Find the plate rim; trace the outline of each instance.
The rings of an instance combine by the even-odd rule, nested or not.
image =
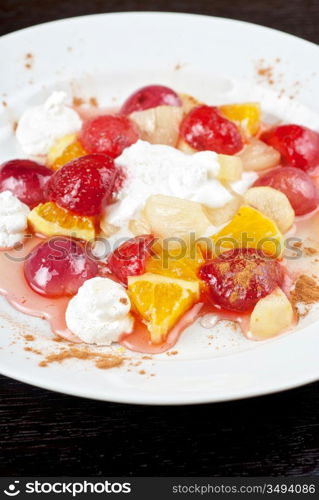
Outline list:
[[[241,393],[231,395],[229,390],[227,397],[212,395],[212,399],[207,395],[197,398],[195,398],[193,393],[182,398],[177,401],[169,401],[153,400],[149,393],[141,393],[138,400],[137,396],[128,397],[127,392],[125,396],[114,397],[104,396],[93,392],[89,393],[85,390],[75,390],[66,388],[62,390],[58,383],[53,380],[50,383],[46,380],[42,383],[41,379],[37,379],[29,374],[15,374],[14,369],[4,368],[0,367],[0,373],[14,379],[33,386],[63,394],[95,400],[129,404],[148,405],[164,405],[171,406],[197,404],[206,404],[238,400],[262,396],[276,393],[296,388],[319,380],[319,374],[302,378],[291,383],[283,383],[278,385],[274,388],[265,388],[260,391],[250,390],[245,391],[241,390]],[[8,33],[0,37],[0,45],[3,40],[9,40],[28,32],[44,29],[49,26],[64,23],[70,23],[86,19],[135,16],[140,17],[167,17],[167,16],[179,18],[201,18],[220,23],[249,26],[267,34],[275,33],[286,39],[304,43],[317,50],[319,46],[313,42],[289,33],[272,28],[263,25],[237,19],[184,12],[154,11],[127,11],[121,12],[102,13],[74,16],[41,23]]]

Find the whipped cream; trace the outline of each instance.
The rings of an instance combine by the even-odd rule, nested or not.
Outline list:
[[[44,103],[44,104],[27,109],[20,118],[16,132],[16,136],[24,153],[28,155],[45,155],[56,140],[68,134],[75,133],[81,128],[82,122],[78,114],[67,105],[67,94],[62,91],[54,91],[51,95]]]
[[[18,243],[22,241],[24,237],[24,233],[27,228],[27,218],[30,211],[29,207],[23,203],[9,191],[4,191],[0,193],[0,248],[12,248]]]
[[[220,168],[217,153],[210,151],[198,152],[190,155],[166,145],[155,145],[140,140],[124,150],[122,154],[115,161],[116,165],[124,169],[127,176],[126,181],[118,194],[118,202],[111,206],[107,214],[108,222],[116,226],[122,226],[139,214],[149,196],[159,194],[167,195],[199,202],[213,208],[222,207],[234,197],[217,178]]]
[[[231,188],[236,194],[240,195],[244,195],[247,190],[251,187],[253,183],[257,180],[258,176],[256,172],[250,171],[252,172],[243,172],[241,179],[238,180],[229,184]]]
[[[127,293],[124,287],[108,278],[96,277],[86,281],[79,289],[77,294],[70,300],[66,312],[66,323],[68,328],[84,342],[100,345],[109,345],[113,342],[118,341],[122,333],[131,333],[134,321],[130,314],[131,304]]]

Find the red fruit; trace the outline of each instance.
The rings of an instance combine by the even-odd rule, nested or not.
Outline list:
[[[184,140],[192,147],[197,150],[211,150],[221,154],[225,154],[232,155],[240,151],[243,147],[242,138],[236,125],[222,116],[217,107],[203,105],[193,109],[184,119],[181,124],[180,133]]]
[[[52,174],[52,170],[33,161],[16,159],[3,163],[0,168],[0,192],[7,190],[11,191],[14,195],[31,208],[33,208],[46,200],[45,188],[48,180]]]
[[[38,245],[32,250],[24,264],[24,272],[26,280],[31,288],[36,292],[42,295],[50,297],[68,296],[76,294],[80,286],[87,280],[94,277],[98,274],[98,267],[96,263],[88,257],[85,246],[78,241],[63,237],[54,237]]]
[[[91,216],[100,214],[110,198],[112,194],[114,184],[117,173],[117,170],[112,159],[104,155],[91,154],[75,159],[64,166],[53,174],[48,184],[48,191],[49,199],[55,202],[61,207],[80,215],[84,215]]]
[[[145,267],[147,259],[152,253],[151,247],[154,240],[154,235],[141,235],[127,241],[118,247],[108,258],[108,266],[110,270],[123,284],[127,285],[127,280],[128,276],[134,276],[142,274],[145,272]]]
[[[138,90],[129,97],[124,103],[120,111],[123,114],[128,115],[136,111],[141,111],[162,105],[177,106],[181,106],[182,102],[178,95],[171,89],[165,86],[159,85],[150,85],[142,88]]]
[[[282,283],[284,276],[283,270],[277,261],[266,257],[261,251],[251,248],[239,248],[224,253],[219,257],[205,263],[201,268],[199,274],[200,278],[207,283],[209,298],[216,304],[227,310],[231,311],[244,312],[251,311],[257,302],[262,298],[268,295],[278,286]]]
[[[319,203],[319,198],[317,189],[314,183],[308,174],[297,168],[291,167],[278,167],[265,174],[255,181],[254,186],[269,186],[282,192],[287,196],[294,210],[296,215],[304,215],[311,212],[317,208]]]
[[[80,140],[85,150],[91,153],[103,153],[115,158],[121,154],[124,149],[137,141],[139,136],[136,126],[125,116],[111,115],[103,115],[85,122],[82,129]]]
[[[310,170],[319,165],[319,134],[311,129],[301,126],[292,124],[294,125],[285,125],[274,128],[263,133],[260,140],[262,140],[279,151],[282,157],[283,162],[288,165],[299,168],[306,171]]]

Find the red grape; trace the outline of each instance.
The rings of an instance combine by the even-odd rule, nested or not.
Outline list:
[[[104,155],[93,154],[78,158],[70,162],[54,173],[48,184],[48,195],[50,200],[55,202],[61,207],[71,211],[77,214],[90,216],[99,215],[112,195],[114,183],[117,175],[117,171],[112,158]]]
[[[165,86],[159,85],[150,85],[142,88],[138,90],[129,97],[124,103],[120,111],[123,115],[128,115],[136,111],[141,111],[162,105],[177,106],[181,106],[182,102],[178,95],[171,89]]]
[[[139,136],[136,126],[125,116],[111,115],[103,115],[89,120],[84,123],[81,131],[80,140],[85,150],[91,153],[99,153],[106,154],[114,158],[120,155],[124,149],[137,141]]]
[[[216,304],[229,311],[247,312],[252,310],[256,303],[262,298],[268,295],[278,286],[283,282],[284,275],[283,270],[278,261],[266,257],[261,251],[251,248],[238,248],[225,252],[220,256],[205,263],[201,268],[199,274],[200,278],[207,283],[209,298]]]
[[[254,183],[254,186],[269,186],[282,192],[287,196],[294,210],[296,215],[304,215],[311,212],[316,209],[319,203],[319,198],[316,186],[309,175],[305,172],[297,168],[291,167],[278,167],[265,174]]]
[[[7,190],[10,191],[25,204],[32,208],[45,201],[46,201],[46,184],[53,172],[48,168],[33,161],[21,159],[17,159],[3,163],[0,168],[0,192]]]
[[[119,246],[108,258],[108,266],[110,270],[123,284],[127,285],[127,280],[128,276],[134,276],[142,274],[145,272],[145,267],[147,259],[152,254],[151,246],[154,241],[154,235],[142,235],[131,239]]]
[[[221,154],[225,154],[232,155],[240,151],[243,147],[242,139],[239,131],[236,125],[221,115],[217,107],[203,105],[193,109],[184,119],[181,124],[180,133],[184,140],[192,147],[197,150],[211,150]]]
[[[85,246],[78,241],[63,237],[54,237],[38,245],[32,250],[24,264],[24,272],[26,280],[31,288],[36,292],[42,295],[50,297],[68,296],[76,294],[80,286],[87,280],[94,277],[98,274],[98,267],[96,263],[89,258],[85,250]]]
[[[319,134],[311,129],[298,125],[292,124],[290,125],[282,125],[264,132],[261,137],[262,140],[276,149],[280,152],[283,162],[288,165],[299,168],[306,171],[310,170],[319,165]]]

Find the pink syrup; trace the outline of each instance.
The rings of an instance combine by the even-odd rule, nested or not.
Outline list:
[[[65,313],[70,297],[52,298],[44,297],[38,294],[31,289],[25,279],[23,270],[24,262],[27,256],[34,247],[44,239],[37,237],[24,239],[23,245],[18,249],[4,250],[0,251],[0,294],[4,296],[12,306],[21,312],[31,316],[39,317],[48,321],[54,334],[67,340],[78,343],[82,341],[77,337],[67,328],[65,320]],[[147,327],[138,319],[136,319],[133,333],[124,335],[120,341],[120,344],[130,350],[143,353],[152,354],[164,352],[170,349],[175,345],[183,331],[199,317],[203,304],[198,302],[190,311],[189,310],[170,332],[166,340],[163,344],[157,345],[151,344]],[[107,276],[101,269],[101,275]],[[111,275],[107,274],[111,279]]]

